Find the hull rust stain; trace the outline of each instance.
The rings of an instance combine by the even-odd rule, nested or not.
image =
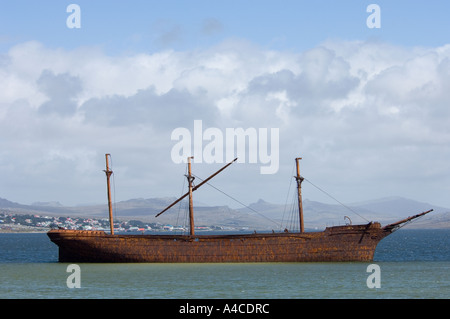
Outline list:
[[[59,248],[59,262],[158,262],[162,263],[169,262],[199,263],[204,262],[279,262],[368,261],[372,260],[378,242],[392,232],[381,227],[377,222],[364,225],[354,225],[330,227],[321,232],[289,233],[263,233],[243,235],[131,235],[111,235],[101,231],[59,230],[50,230],[47,235]]]

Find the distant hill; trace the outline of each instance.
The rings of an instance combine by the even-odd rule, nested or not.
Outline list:
[[[0,208],[15,208],[23,206],[19,204],[2,198],[0,198]]]
[[[31,204],[31,206],[35,206],[56,207],[63,207],[63,206],[60,202],[54,201],[50,201],[52,202],[35,202]]]
[[[450,228],[450,209],[434,205],[400,197],[389,197],[353,204],[350,205],[358,208],[365,209],[373,212],[379,216],[383,216],[383,220],[387,222],[393,222],[400,217],[407,217],[433,208],[433,212],[410,224],[408,227],[413,228]]]
[[[411,228],[450,228],[450,209],[441,207],[426,203],[400,197],[389,197],[362,202],[342,205],[336,204],[328,204],[307,200],[303,200],[304,218],[305,228],[318,228],[326,226],[345,225],[344,216],[349,217],[353,224],[364,223],[371,221],[378,221],[383,225],[391,223],[428,210],[433,208],[433,212],[419,219],[408,225]],[[238,209],[242,212],[251,213],[252,208],[262,214],[280,221],[287,218],[292,214],[298,214],[298,209],[296,203],[290,207],[268,203],[262,200],[253,204],[249,205],[251,209],[247,208]]]
[[[342,225],[351,220],[353,224],[366,223],[370,221],[379,221],[383,225],[388,224],[430,209],[435,209],[432,213],[408,225],[409,228],[450,228],[450,209],[400,197],[391,197],[343,205],[328,204],[315,201],[304,200],[303,205],[304,209],[305,229],[322,229],[327,226]],[[289,226],[291,217],[297,218],[294,223],[298,223],[298,215],[297,202],[289,205],[272,204],[261,199],[254,203],[250,204],[246,207],[238,209],[232,209],[227,206],[207,206],[203,204],[197,205],[194,201],[195,219],[195,225],[217,225],[235,227],[246,227],[253,229],[279,230]],[[187,201],[182,201],[156,219],[155,215],[173,202],[176,198],[138,198],[114,203],[114,217],[120,219],[136,219],[148,222],[158,222],[163,224],[184,225],[187,218]],[[106,218],[108,214],[107,205],[92,205],[69,207],[62,206],[59,202],[38,202],[31,205],[23,205],[0,198],[0,208],[17,213],[31,213],[61,216],[101,217]],[[344,221],[344,216],[348,217]]]

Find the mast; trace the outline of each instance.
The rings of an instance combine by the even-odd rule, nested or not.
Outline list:
[[[295,176],[297,183],[298,197],[299,215],[300,229],[300,233],[303,233],[304,231],[303,211],[302,199],[301,190],[301,183],[303,182],[304,178],[300,176],[300,173],[299,160],[303,159],[301,158],[296,158],[295,161],[296,161],[297,175]]]
[[[110,181],[110,177],[113,172],[109,168],[109,164],[108,157],[110,157],[110,154],[105,154],[106,162],[106,170],[103,171],[106,173],[107,181],[107,187],[108,205],[109,211],[110,229],[111,235],[114,235],[113,216],[112,213],[111,194]]]
[[[191,171],[191,159],[193,159],[193,157],[188,157],[188,175],[186,175],[189,185],[189,213],[190,231],[190,235],[194,237],[194,224],[193,205],[193,198],[192,194],[193,192],[193,188],[192,184],[195,177],[192,176]]]
[[[230,162],[219,170],[204,180],[199,184],[191,189],[194,191],[198,189],[198,188],[206,183],[211,179],[222,171],[236,161],[239,158],[235,158],[234,160]],[[168,210],[187,196],[189,195],[189,192],[186,193],[171,204],[155,216],[156,217],[160,216],[160,215]]]

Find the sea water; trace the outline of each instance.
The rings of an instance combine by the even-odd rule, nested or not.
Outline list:
[[[65,298],[88,299],[94,298],[113,299],[287,299],[312,298],[316,299],[345,298],[395,299],[404,298],[437,298],[448,299],[450,295],[450,230],[419,230],[401,229],[381,241],[377,248],[373,262],[315,263],[250,263],[164,264],[97,264],[79,263],[77,277],[79,289],[70,284],[75,272],[68,267],[70,264],[57,262],[58,254],[57,246],[50,241],[45,233],[0,234],[0,299],[56,299]],[[379,289],[370,285],[375,274],[379,284]],[[379,267],[377,273],[373,272],[369,266],[374,264]]]

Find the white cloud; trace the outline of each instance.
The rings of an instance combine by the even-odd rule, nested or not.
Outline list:
[[[419,182],[435,177],[431,190],[449,191],[449,157],[450,45],[436,48],[406,48],[375,42],[328,42],[304,52],[269,51],[242,40],[229,40],[204,50],[179,52],[169,50],[125,56],[108,56],[97,48],[79,48],[72,51],[48,48],[38,42],[28,42],[15,46],[0,58],[0,83],[4,89],[0,92],[0,173],[3,181],[0,196],[22,202],[53,200],[70,203],[97,201],[103,198],[103,177],[92,176],[103,169],[104,153],[111,152],[124,186],[121,198],[178,195],[173,181],[181,180],[184,170],[170,161],[170,152],[175,142],[170,140],[171,133],[177,126],[192,129],[194,119],[202,119],[205,126],[223,129],[230,127],[280,128],[280,172],[274,176],[259,176],[259,165],[238,165],[229,176],[240,181],[229,181],[246,203],[263,197],[270,201],[283,203],[294,157],[303,156],[304,174],[318,180],[318,184],[331,188],[344,201],[353,201],[388,195],[419,196],[424,200],[450,206],[446,196],[418,189]],[[195,168],[206,174],[214,169],[205,164]],[[69,184],[62,175],[65,169],[72,171]]]

